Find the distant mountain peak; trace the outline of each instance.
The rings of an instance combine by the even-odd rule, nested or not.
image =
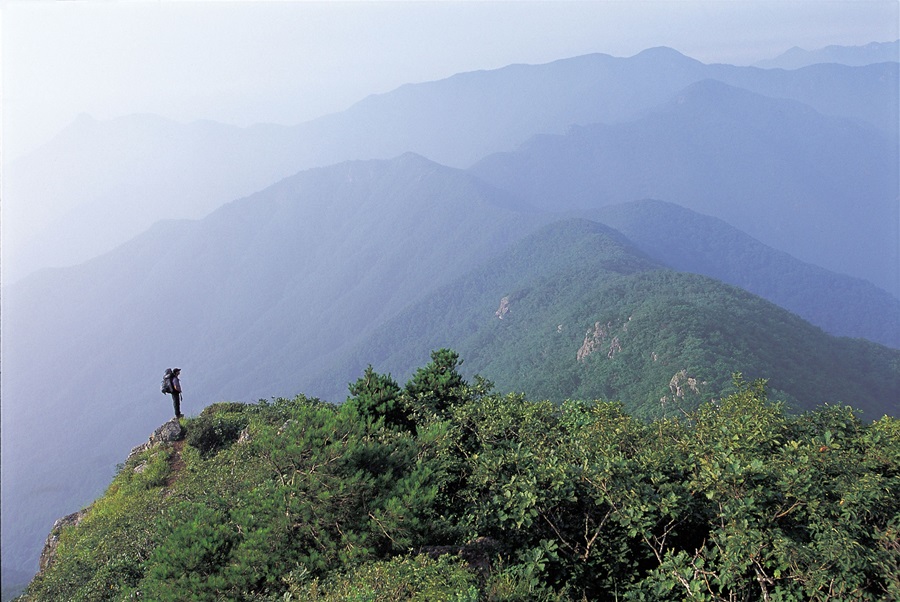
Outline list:
[[[664,46],[657,46],[655,47],[648,48],[636,54],[632,58],[640,57],[647,58],[676,57],[689,58],[680,52],[670,47]]]
[[[702,63],[672,48],[664,46],[659,46],[646,49],[631,57],[629,60],[641,62],[664,64],[695,65],[702,65]]]

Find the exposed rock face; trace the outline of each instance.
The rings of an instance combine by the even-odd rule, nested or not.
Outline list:
[[[700,394],[702,386],[707,384],[706,381],[700,381],[693,377],[689,376],[686,370],[682,369],[674,374],[669,383],[670,395],[663,396],[660,400],[661,405],[665,406],[668,402],[675,402],[679,400],[684,400],[687,396]]]
[[[510,302],[510,296],[504,296],[500,301],[499,309],[494,313],[498,318],[502,320],[509,312]]]
[[[149,443],[152,445],[157,443],[178,441],[182,439],[184,435],[184,430],[177,418],[173,418],[156,429],[150,436]]]
[[[133,448],[126,459],[126,463],[134,457],[149,448],[150,446],[149,442],[145,442]]]
[[[673,376],[669,384],[669,388],[674,396],[680,398],[684,398],[686,390],[688,390],[696,394],[700,392],[697,379],[689,376],[688,375],[686,370],[682,369]]]
[[[593,329],[587,331],[583,344],[576,353],[576,357],[578,361],[583,361],[591,354],[600,349],[609,333],[609,329],[610,325],[602,325],[599,321],[594,324]]]
[[[593,328],[587,331],[582,345],[576,353],[576,360],[583,362],[590,355],[595,352],[605,350],[607,358],[611,359],[623,349],[619,334],[624,334],[628,332],[628,323],[633,319],[629,316],[626,321],[619,327],[614,326],[612,321],[604,324],[598,321],[594,324]]]
[[[62,531],[65,527],[78,525],[87,514],[88,509],[84,509],[56,520],[48,536],[41,554],[39,564],[39,569],[41,572],[45,570],[53,563],[59,542],[59,538]]]
[[[126,463],[138,454],[158,444],[166,442],[173,442],[181,440],[184,436],[184,430],[177,418],[173,418],[156,429],[150,436],[148,441],[137,446],[132,449],[126,461]]]
[[[576,353],[576,357],[578,361],[584,361],[588,356],[597,351],[605,349],[607,352],[607,358],[612,359],[614,355],[622,350],[621,342],[618,336],[613,334],[614,328],[611,322],[602,325],[599,321],[594,324],[593,328],[587,331],[583,344]],[[623,327],[622,332],[627,331],[627,328]],[[605,345],[608,340],[608,347]]]
[[[616,353],[622,350],[621,344],[618,336],[613,336],[612,341],[611,339],[609,350],[606,356],[610,359],[612,359]]]

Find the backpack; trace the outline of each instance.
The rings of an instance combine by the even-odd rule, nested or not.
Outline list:
[[[170,394],[173,392],[171,383],[172,373],[170,369],[166,371],[166,372],[161,383],[161,394]]]

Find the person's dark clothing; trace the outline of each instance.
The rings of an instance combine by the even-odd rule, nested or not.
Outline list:
[[[178,376],[178,373],[174,373],[171,379],[171,387],[174,410],[176,418],[183,417],[180,410],[181,394],[182,390]]]

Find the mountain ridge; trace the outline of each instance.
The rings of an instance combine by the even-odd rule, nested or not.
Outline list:
[[[680,397],[672,412],[726,394],[733,372],[742,372],[749,378],[768,378],[771,387],[796,407],[808,409],[817,403],[841,401],[862,407],[870,419],[893,407],[891,400],[900,396],[900,372],[890,367],[900,358],[900,350],[832,337],[787,311],[745,291],[708,278],[666,269],[610,227],[579,218],[548,225],[512,246],[508,252],[441,289],[384,324],[351,355],[337,362],[344,373],[324,377],[333,382],[346,381],[369,365],[402,379],[410,375],[417,358],[432,348],[451,347],[467,359],[468,375],[479,374],[496,384],[501,392],[524,391],[530,396],[560,402],[566,399],[621,400],[630,414],[658,417],[656,405],[679,374],[710,384],[693,399]],[[882,384],[869,383],[858,369],[862,365],[879,366]],[[818,373],[828,363],[827,377]]]
[[[590,217],[615,228],[653,258],[677,270],[706,275],[759,295],[794,313],[834,335],[867,339],[894,348],[900,348],[900,300],[866,281],[845,276],[802,262],[783,252],[775,250],[719,219],[692,211],[669,202],[647,199],[618,205],[611,205],[590,213]]]
[[[819,63],[838,63],[853,66],[860,66],[884,62],[900,62],[900,39],[892,42],[871,42],[865,45],[852,46],[836,45],[831,45],[814,50],[807,50],[795,46],[776,57],[756,62],[755,66],[765,68],[795,69]]]
[[[859,127],[848,120],[826,116],[794,101],[769,98],[710,79],[690,86],[662,105],[629,123],[580,125],[563,135],[538,135],[514,151],[486,157],[470,170],[489,182],[546,209],[578,211],[643,198],[660,198],[724,220],[771,247],[831,270],[863,278],[897,296],[900,291],[900,208],[896,202],[900,183],[898,147],[869,128]],[[868,211],[857,211],[862,202]]]
[[[87,502],[98,494],[123,448],[169,411],[156,392],[159,365],[185,366],[186,410],[198,400],[235,399],[300,391],[324,396],[316,379],[387,318],[504,250],[508,244],[552,218],[465,172],[436,164],[412,153],[387,161],[355,161],[303,172],[252,195],[233,201],[202,220],[169,220],[107,254],[77,267],[40,272],[3,291],[4,423],[21,429],[20,438],[3,437],[5,474],[4,505],[4,539],[43,538],[47,522],[66,513],[75,498]],[[55,486],[53,495],[18,486],[25,475]],[[366,289],[391,280],[404,286],[388,287],[377,300],[360,296]],[[38,432],[70,450],[58,458],[34,436]],[[66,463],[91,456],[94,470],[87,475]],[[504,292],[490,298],[484,312],[493,320]],[[342,264],[341,279],[322,279],[315,271],[330,270]],[[340,237],[326,237],[328,225],[343,224]],[[624,245],[628,238],[604,226],[606,235]],[[436,309],[425,316],[446,321],[447,313]],[[11,503],[7,495],[19,490],[23,504]],[[390,212],[392,203],[403,204],[403,216]],[[421,265],[412,272],[406,262],[412,257]],[[467,258],[458,257],[453,245],[461,245]],[[334,381],[341,387],[358,372]],[[45,424],[48,415],[60,417],[58,424]],[[443,244],[446,251],[421,252]],[[136,405],[121,405],[124,399],[138,400]],[[374,354],[359,361],[378,361]],[[643,251],[640,261],[651,261]]]
[[[124,447],[171,410],[158,393],[159,367],[182,365],[186,411],[201,399],[246,398],[302,391],[307,374],[351,341],[425,292],[479,262],[540,221],[532,214],[513,211],[506,195],[466,173],[408,154],[389,161],[355,161],[303,172],[226,206],[200,220],[166,222],[119,248],[76,267],[41,272],[3,290],[3,426],[17,425],[2,438],[4,463],[3,542],[38,536],[40,523],[54,520],[75,499],[86,502],[97,495],[108,473],[81,474],[83,456],[100,458],[110,471]],[[42,495],[33,479],[39,466],[44,482],[56,483],[60,497]],[[4,545],[4,565],[17,566],[8,555],[16,546]],[[37,549],[29,551],[20,567],[36,562]],[[68,446],[65,454],[54,451],[57,446]]]
[[[439,151],[461,163],[487,149],[511,147],[534,133],[535,124],[564,131],[575,120],[620,120],[654,108],[700,76],[718,75],[774,96],[817,102],[816,111],[871,124],[858,130],[885,129],[896,93],[896,69],[877,65],[860,69],[818,65],[792,73],[702,65],[675,52],[657,49],[633,60],[596,57],[471,76],[468,89],[447,80],[372,101],[355,112],[293,127],[220,128],[209,122],[159,129],[152,116],[110,123],[80,120],[96,138],[46,150],[57,158],[27,174],[4,171],[4,252],[9,251],[9,224],[24,224],[8,208],[22,198],[36,220],[52,209],[59,226],[44,242],[84,236],[112,243],[96,213],[110,200],[121,219],[139,210],[151,212],[149,230],[127,221],[139,234],[110,251],[71,267],[40,271],[9,285],[11,263],[3,256],[3,329],[3,568],[29,571],[51,520],[96,497],[127,447],[170,412],[168,401],[157,393],[162,367],[182,365],[186,412],[212,401],[315,390],[313,381],[380,326],[505,251],[509,245],[558,216],[463,170],[422,157]],[[557,289],[597,302],[583,290],[597,274],[587,268],[573,284],[570,272],[548,273],[526,286],[486,297],[485,315],[494,327],[508,328],[521,310]],[[660,274],[614,289],[598,289],[612,301],[674,281],[703,291],[712,286],[707,279]],[[568,362],[605,322],[597,316],[578,316],[578,331],[566,331]],[[66,205],[72,198],[19,197],[25,176],[46,190],[76,192],[88,205]],[[700,307],[694,298],[680,299],[672,319],[685,320]],[[650,261],[648,253],[632,249],[618,258],[626,265]],[[448,322],[437,302],[423,319]],[[196,213],[194,220],[171,208],[181,203]],[[569,95],[568,81],[592,94]],[[688,365],[680,364],[664,375],[670,380]],[[608,240],[623,242],[623,236],[604,229]],[[874,348],[858,341],[861,359]],[[508,317],[497,316],[508,293]],[[514,90],[520,94],[494,95],[493,90]],[[549,323],[551,336],[561,322]],[[443,115],[448,106],[461,113]]]
[[[410,150],[453,167],[466,167],[490,153],[511,149],[537,133],[560,133],[573,124],[620,121],[659,104],[695,80],[713,78],[769,96],[799,100],[826,114],[851,116],[876,125],[879,130],[895,137],[898,130],[898,69],[820,65],[791,72],[702,64],[668,48],[626,58],[596,55],[569,58],[542,65],[521,65],[403,86],[385,94],[373,95],[340,112],[294,126],[255,125],[244,128],[196,122],[177,126],[175,133],[137,138],[125,118],[113,122],[124,127],[112,138],[103,136],[110,123],[80,119],[81,128],[94,123],[94,129],[63,145],[62,138],[4,167],[5,225],[10,221],[33,224],[27,241],[20,229],[4,228],[5,280],[10,282],[43,265],[72,265],[139,233],[161,217],[200,217],[224,202],[249,194],[298,171],[351,159],[389,158]],[[100,209],[120,208],[113,229]],[[661,67],[649,59],[666,59]]]

